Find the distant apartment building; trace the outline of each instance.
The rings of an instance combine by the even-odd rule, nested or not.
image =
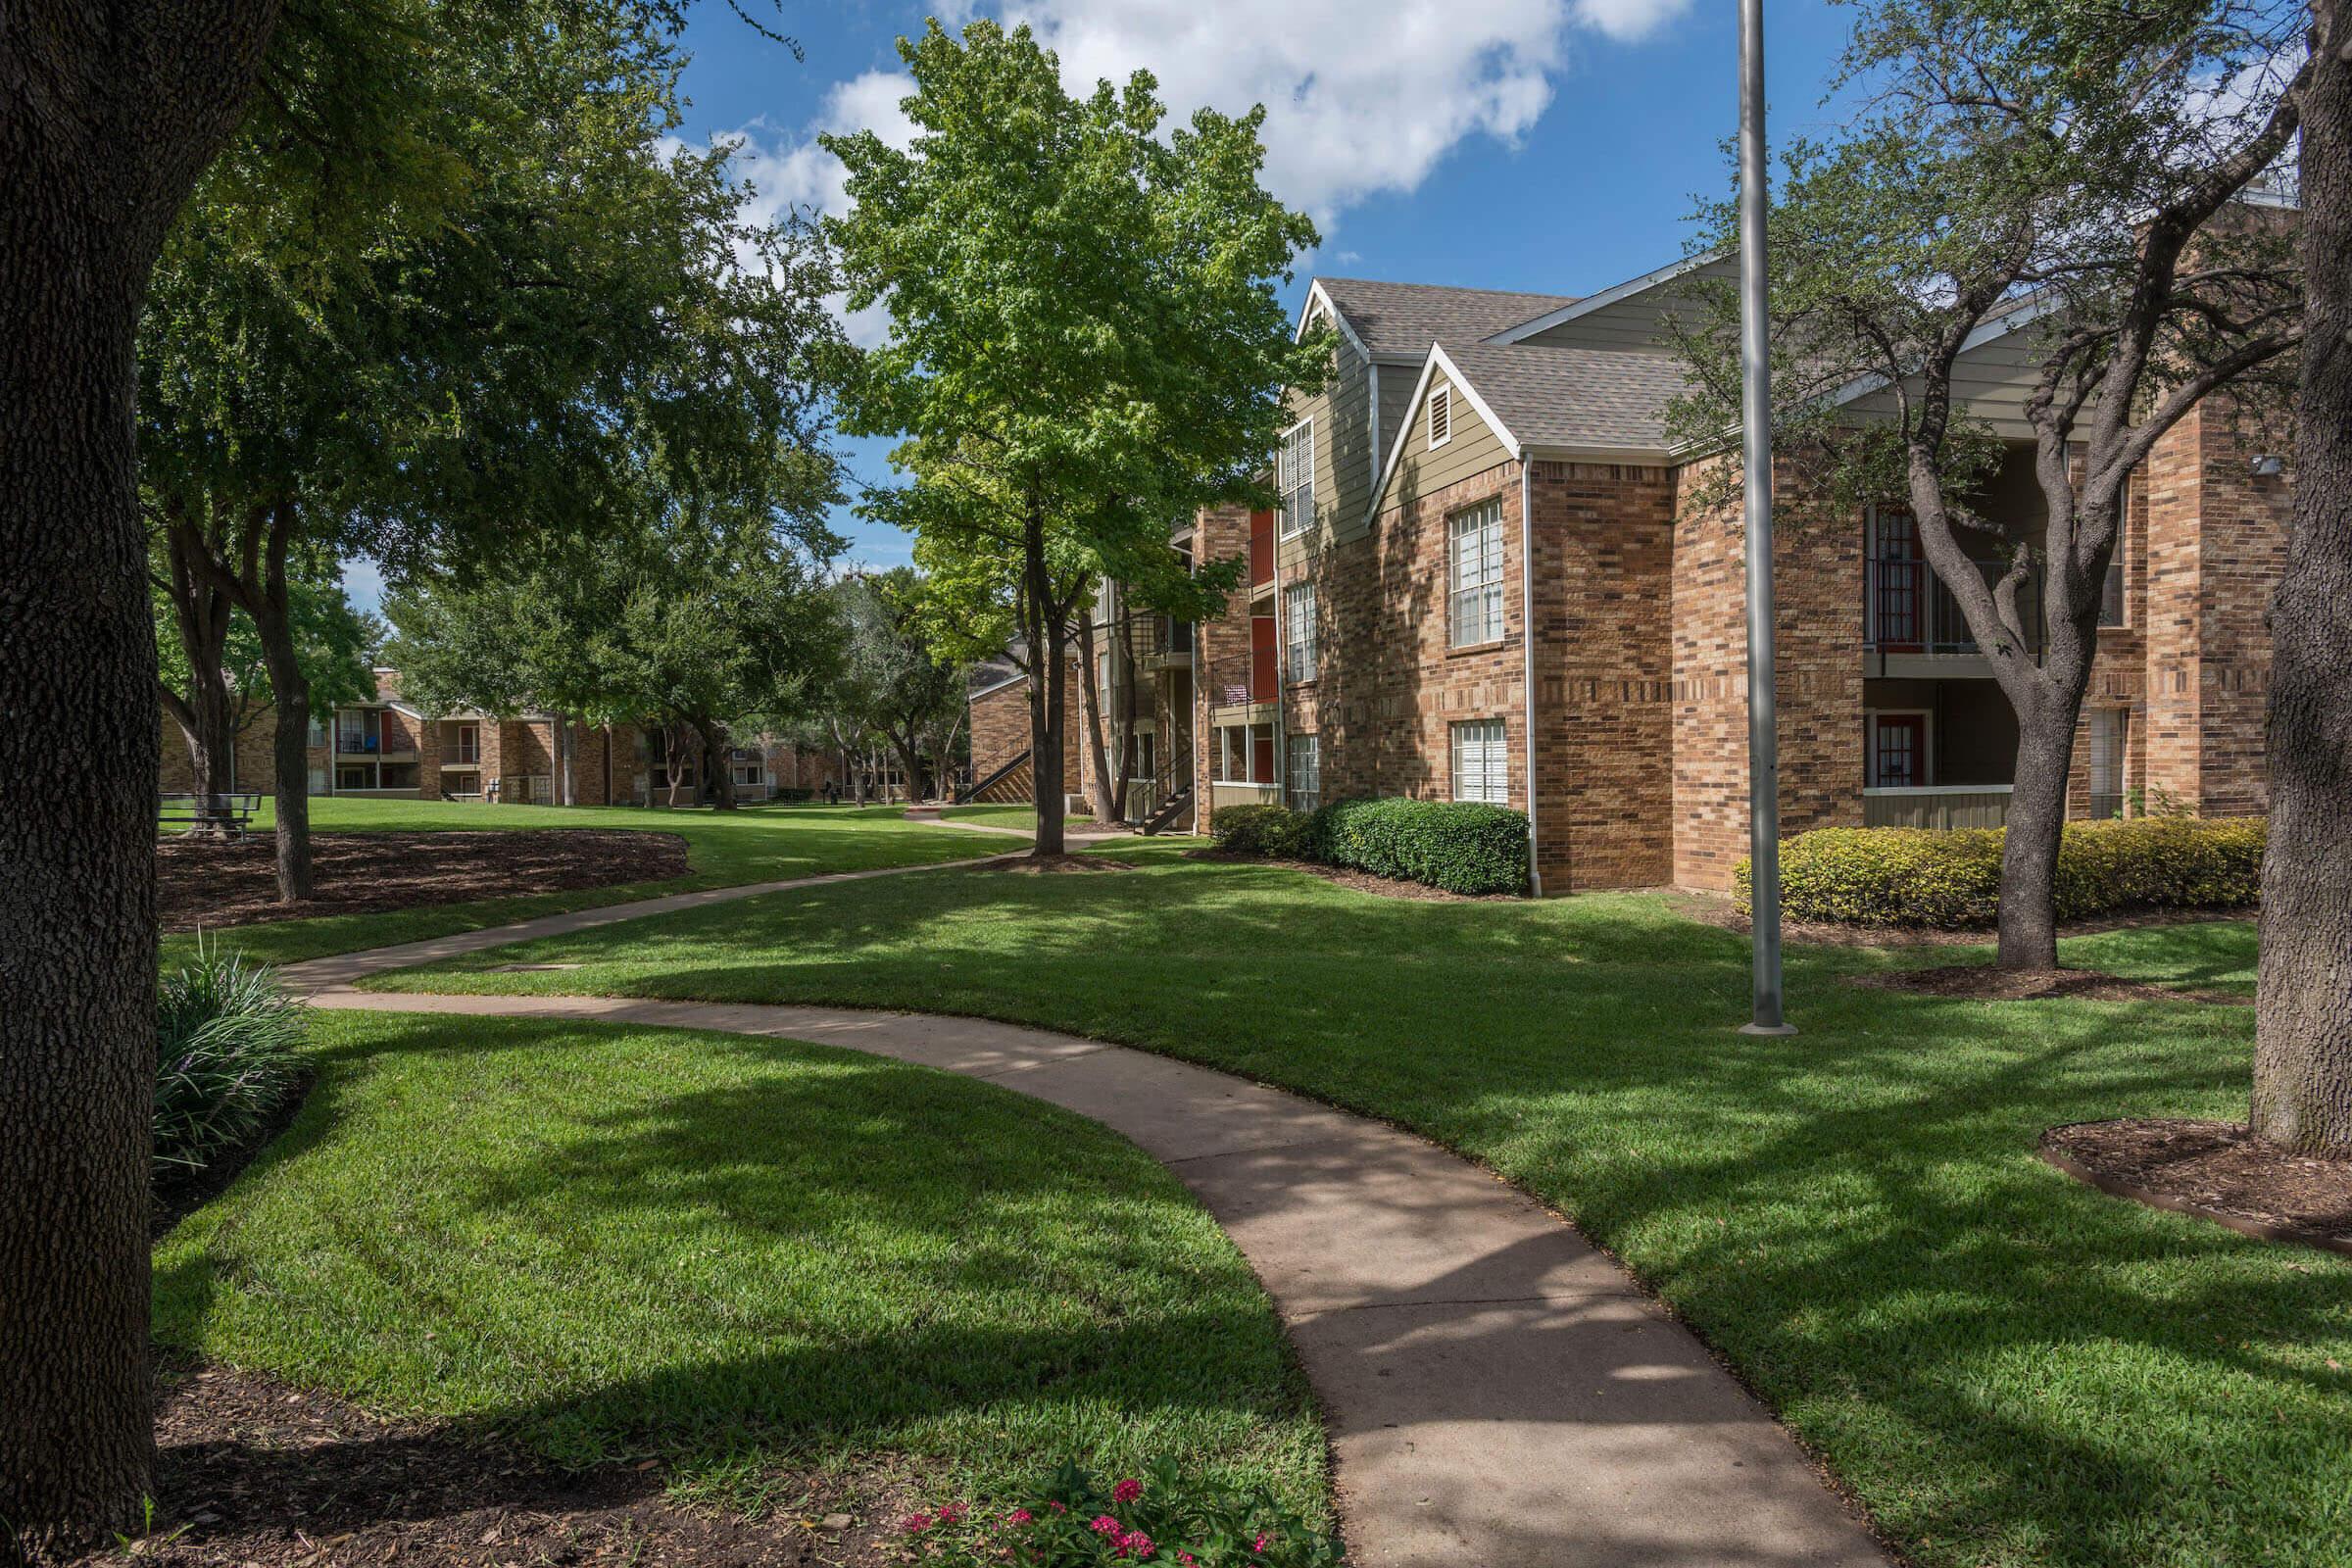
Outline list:
[[[434,717],[402,699],[398,670],[374,669],[375,699],[312,716],[308,741],[308,780],[311,795],[515,804],[603,806],[699,802],[703,797],[700,744],[659,725],[594,725],[548,712],[496,715],[468,710]],[[758,800],[800,789],[820,792],[825,781],[842,777],[837,758],[760,737],[751,746],[730,748],[729,764],[739,798]],[[274,712],[265,708],[238,733],[232,754],[230,789],[268,791],[273,784]],[[168,714],[162,717],[162,790],[181,794],[194,786],[184,736]]]
[[[1218,620],[1152,631],[1148,657],[1110,673],[1142,693],[1152,753],[1127,761],[1136,777],[1160,780],[1179,761],[1191,783],[1146,789],[1145,804],[1185,797],[1173,826],[1199,828],[1231,804],[1389,796],[1492,801],[1529,813],[1542,891],[1653,885],[1725,889],[1748,842],[1741,518],[1695,503],[1700,477],[1729,458],[1677,445],[1665,413],[1685,382],[1661,324],[1692,275],[1732,276],[1737,259],[1722,255],[1669,266],[1586,298],[1327,278],[1312,282],[1298,328],[1330,327],[1337,372],[1323,393],[1297,398],[1271,467],[1278,508],[1212,510],[1178,526],[1171,545],[1190,561],[1247,560],[1246,585]],[[2158,803],[2217,815],[2265,809],[2263,730],[2271,656],[2263,614],[2282,565],[2292,491],[2282,455],[2254,445],[2217,396],[2164,436],[2132,481],[2074,761],[2070,810],[2086,817]],[[2000,825],[2005,819],[2018,748],[2015,718],[1904,509],[1884,505],[1835,522],[1775,530],[1781,811],[1784,827]],[[2016,541],[2037,543],[2047,524],[2025,419],[2033,312],[2016,312],[1979,332],[1960,363],[1971,410],[2008,443],[2004,460],[1973,504]],[[1025,684],[1011,677],[973,696],[975,773],[1028,745]],[[1857,386],[1848,400],[1857,420],[1886,412],[1886,390]],[[2002,541],[1973,546],[1990,573]]]

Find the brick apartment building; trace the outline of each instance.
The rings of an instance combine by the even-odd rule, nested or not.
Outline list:
[[[1740,517],[1690,504],[1706,457],[1674,448],[1663,414],[1683,383],[1658,322],[1688,273],[1736,268],[1721,257],[1665,269],[1585,299],[1322,278],[1312,284],[1298,329],[1330,323],[1339,370],[1325,394],[1298,401],[1276,464],[1278,512],[1209,512],[1177,533],[1177,547],[1204,561],[1248,554],[1249,585],[1221,620],[1199,626],[1187,660],[1196,794],[1208,810],[1239,802],[1398,796],[1489,800],[1530,812],[1543,891],[1647,885],[1726,888],[1748,833]],[[2141,791],[2213,815],[2264,808],[2261,740],[2270,653],[2262,615],[2282,562],[2290,484],[2278,456],[2249,448],[2221,409],[2207,406],[2170,432],[2134,480],[2075,763],[2073,809],[2110,815]],[[1783,829],[1837,825],[1996,825],[2004,819],[2017,744],[2014,717],[1900,510],[1875,509],[1845,523],[1775,531]],[[2011,443],[1979,507],[2026,540],[2045,527],[2022,408],[2027,323],[1984,333],[1963,364],[1976,412]]]
[[[670,799],[673,767],[682,800],[700,799],[699,746],[689,745],[673,760],[671,738],[662,725],[596,726],[543,711],[503,717],[467,710],[433,718],[401,698],[398,670],[376,667],[374,701],[345,706],[312,719],[308,750],[311,795],[581,806],[661,804]],[[838,758],[761,737],[756,745],[731,749],[730,763],[738,795],[762,800],[781,790],[819,790],[844,776]],[[237,734],[228,788],[265,791],[271,788],[274,713],[264,709]],[[162,716],[162,790],[181,794],[194,787],[185,738],[168,714]]]

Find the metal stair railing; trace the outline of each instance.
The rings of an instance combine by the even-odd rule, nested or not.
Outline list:
[[[1010,760],[985,777],[958,791],[954,799],[957,806],[968,804],[1002,781],[1031,759],[1031,749],[1025,748]]]

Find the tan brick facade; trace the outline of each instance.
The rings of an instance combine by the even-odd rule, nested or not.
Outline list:
[[[975,782],[984,780],[1032,747],[1029,680],[1021,675],[972,698],[969,703],[970,762]],[[1065,795],[1076,795],[1082,790],[1083,714],[1078,684],[1081,672],[1073,662],[1064,683],[1063,774]],[[1031,786],[1018,778],[1005,781],[1014,787],[1006,797],[1029,799]]]

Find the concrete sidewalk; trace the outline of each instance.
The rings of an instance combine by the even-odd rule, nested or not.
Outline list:
[[[1889,1560],[1779,1425],[1698,1344],[1571,1228],[1486,1170],[1394,1128],[1204,1068],[1075,1037],[981,1020],[830,1008],[592,998],[378,994],[349,988],[361,976],[448,955],[771,888],[748,888],[623,906],[290,966],[283,975],[324,1007],[479,1016],[573,1018],[792,1038],[853,1049],[985,1079],[1107,1124],[1173,1168],[1225,1228],[1267,1287],[1326,1413],[1347,1538],[1360,1568],[1783,1568],[1800,1564],[1881,1568]]]

